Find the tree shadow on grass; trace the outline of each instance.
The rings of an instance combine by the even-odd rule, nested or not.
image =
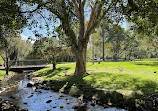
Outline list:
[[[148,63],[144,62],[139,63],[141,62],[137,62],[134,64],[139,65],[152,66],[158,66],[158,62],[152,62]]]
[[[153,94],[158,95],[158,84],[155,82],[147,80],[144,81],[143,80],[141,84],[137,84],[135,88],[135,91],[140,90],[143,94],[144,96],[148,96]]]
[[[120,74],[106,73],[106,75],[103,71],[103,73],[98,73],[90,75],[90,77],[89,77],[91,81],[90,80],[90,84],[98,84],[96,87],[103,88],[111,89],[116,90],[127,90],[135,92],[141,91],[143,95],[147,95],[156,94],[158,95],[158,86],[157,88],[158,84],[158,83],[154,82],[155,81],[145,80],[141,80],[141,78],[135,77],[130,76],[132,75],[126,74]],[[96,78],[101,78],[100,80]],[[99,84],[97,82],[99,81]]]
[[[80,96],[82,95],[84,99],[89,100],[93,100],[102,105],[109,105],[122,108],[126,108],[130,110],[135,110],[136,108],[136,103],[135,98],[143,99],[149,95],[155,94],[158,95],[157,90],[158,92],[158,85],[156,82],[147,80],[142,81],[138,78],[133,78],[129,76],[131,75],[125,74],[119,74],[107,73],[103,72],[105,73],[87,74],[75,76],[69,77],[71,76],[66,77],[63,80],[59,81],[55,84],[52,85],[54,85],[54,89],[58,89],[55,91],[60,91],[64,93],[79,97]],[[133,91],[132,97],[131,98],[124,96],[120,93],[115,90],[123,90],[125,89],[129,89],[127,90]],[[142,93],[143,94],[138,94],[137,91],[141,91]],[[103,80],[105,79],[103,78],[109,78],[107,79]],[[85,79],[86,77],[87,79],[87,80]],[[98,82],[99,80],[99,84]]]
[[[68,67],[61,67],[54,70],[52,69],[42,72],[41,72],[37,75],[34,77],[41,77],[46,76],[44,77],[48,78],[52,77],[60,73],[61,72],[63,72],[65,70],[71,69]]]

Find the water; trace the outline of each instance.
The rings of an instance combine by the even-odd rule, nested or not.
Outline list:
[[[28,82],[32,81],[27,78],[27,74],[25,73],[22,74],[17,74],[13,76],[15,77],[13,77],[8,81],[2,81],[2,83],[0,85],[0,93],[4,93],[9,91],[13,91],[14,92],[15,91],[16,93],[16,90],[19,90],[24,88]]]
[[[74,109],[72,107],[77,100],[77,98],[67,95],[59,93],[53,92],[54,91],[40,89],[28,88],[26,87],[27,83],[31,81],[31,80],[28,79],[26,74],[18,74],[9,81],[5,83],[4,82],[1,86],[2,89],[0,93],[2,98],[6,100],[12,101],[13,104],[20,107],[21,108],[25,109],[26,108],[30,110],[28,111],[44,111],[48,110],[53,111],[74,111]],[[123,109],[112,108],[108,108],[104,109],[103,107],[97,105],[93,106],[90,105],[90,101],[87,105],[87,108],[91,110],[89,111],[126,111]],[[52,101],[49,103],[45,103],[49,101]],[[9,88],[10,87],[12,88]]]

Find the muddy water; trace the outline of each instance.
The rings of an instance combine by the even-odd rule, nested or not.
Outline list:
[[[74,111],[74,109],[72,107],[77,100],[77,98],[69,96],[64,94],[58,93],[52,92],[54,91],[40,89],[28,88],[26,86],[27,83],[31,81],[31,80],[28,79],[26,74],[17,74],[19,75],[15,75],[10,81],[2,83],[1,88],[0,94],[1,98],[2,98],[6,100],[12,101],[13,104],[20,107],[20,108],[27,109],[30,111],[48,111],[46,110],[53,111]],[[110,108],[106,108],[106,109],[102,107],[97,105],[93,106],[90,105],[90,101],[87,105],[87,108],[91,110],[89,111],[125,111],[124,109]],[[12,88],[9,88],[10,87]]]

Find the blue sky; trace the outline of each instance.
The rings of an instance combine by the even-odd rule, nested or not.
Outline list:
[[[27,40],[28,37],[35,38],[35,36],[31,30],[30,30],[26,27],[25,29],[24,27],[23,33],[21,35],[23,40]],[[46,36],[46,30],[41,30],[37,29],[39,32],[40,33]],[[124,28],[126,31],[126,22],[122,22],[124,23],[120,24],[122,28]],[[57,23],[57,25],[58,25],[58,24]]]
[[[40,18],[40,14],[36,13],[35,12],[35,16],[31,19],[34,20],[36,20],[41,23],[36,26],[32,26],[31,25],[32,29],[37,30],[40,35],[41,33],[44,37],[48,37],[46,33],[49,32],[45,29],[47,28],[45,27],[42,29],[39,28],[40,24],[43,26],[45,26],[45,20],[43,19],[38,19]],[[26,29],[25,27],[21,35],[22,37],[22,39],[27,40],[28,37],[35,38],[35,34],[31,31],[33,30],[29,30],[27,26]],[[37,7],[37,4],[36,4],[32,6],[24,5],[22,6],[22,10],[24,11],[28,10],[32,10]],[[59,21],[55,22],[57,23],[50,22],[52,23],[49,23],[49,26],[50,30],[48,31],[52,32],[53,30],[53,26],[55,26],[55,27],[59,25]],[[85,13],[86,19],[88,21],[90,15],[89,10],[90,12],[90,8],[85,7],[85,9],[87,13]],[[43,10],[41,13],[43,16],[48,17],[49,17],[49,13],[50,14],[47,10]],[[122,22],[124,23],[120,24],[122,27],[126,29],[126,22]],[[51,37],[54,35],[52,34],[49,36]],[[31,20],[28,20],[28,22],[31,22]],[[33,28],[34,27],[36,28]]]

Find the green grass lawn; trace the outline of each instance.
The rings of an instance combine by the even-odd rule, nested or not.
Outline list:
[[[90,86],[96,89],[101,89],[114,90],[125,95],[132,96],[136,94],[144,95],[157,94],[158,94],[158,60],[143,60],[145,61],[141,61],[121,62],[101,62],[99,65],[97,62],[93,65],[92,63],[87,63],[87,71],[89,74],[82,75],[73,77],[67,76],[63,76],[66,75],[62,72],[67,69],[67,74],[69,75],[73,73],[75,69],[75,64],[61,64],[57,65],[57,69],[53,72],[52,67],[42,69],[34,73],[38,74],[36,76],[37,79],[52,80],[70,81],[76,84],[85,84]],[[121,72],[119,69],[120,66],[124,68]],[[62,75],[62,77],[59,77],[58,74]]]
[[[0,70],[0,79],[1,81],[4,77],[6,73],[6,71],[2,70]],[[12,74],[12,71],[9,71],[9,75]]]

